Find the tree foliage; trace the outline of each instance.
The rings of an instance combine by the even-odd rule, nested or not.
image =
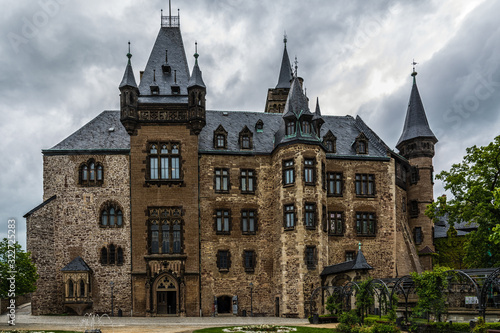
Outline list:
[[[17,242],[15,244],[9,243],[9,239],[5,238],[0,242],[0,298],[11,298],[33,292],[37,289],[35,284],[38,277],[35,265],[31,261],[29,252],[24,252],[21,247]],[[13,280],[14,282],[15,288],[11,288]],[[15,260],[13,255],[15,251]]]
[[[437,267],[432,271],[425,271],[420,274],[413,272],[411,274],[412,279],[415,283],[415,287],[418,298],[417,306],[412,311],[419,316],[421,316],[430,313],[434,314],[438,320],[442,314],[446,311],[446,304],[445,291],[448,287],[449,282],[447,278],[446,272],[450,270],[448,267]]]
[[[461,163],[453,164],[450,170],[439,173],[436,178],[442,180],[445,189],[451,192],[453,198],[439,197],[433,204],[429,205],[426,211],[426,215],[434,219],[447,215],[450,226],[462,222],[475,223],[478,227],[476,231],[471,232],[465,246],[465,252],[464,262],[470,268],[492,267],[500,265],[500,136],[498,136],[489,145],[480,147],[474,146],[466,149],[466,154]]]
[[[336,314],[338,315],[342,313],[343,302],[342,301],[342,296],[339,292],[334,292],[334,294],[329,296],[327,299],[326,305],[326,309],[330,312],[331,315]]]
[[[356,300],[355,304],[362,323],[364,322],[364,316],[368,315],[368,311],[374,303],[374,299],[371,288],[371,284],[372,278],[367,278],[369,279],[365,280],[358,284],[359,288],[356,293]]]

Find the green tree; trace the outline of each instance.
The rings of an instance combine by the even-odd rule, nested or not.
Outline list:
[[[367,279],[358,284],[359,288],[356,293],[356,302],[355,302],[358,314],[360,317],[362,324],[364,321],[364,317],[367,315],[370,308],[374,303],[374,299],[371,288],[371,284],[372,278]]]
[[[342,313],[343,302],[342,301],[342,295],[336,291],[335,290],[333,295],[328,296],[326,304],[326,308],[333,316],[333,314],[337,314],[338,315]]]
[[[35,265],[31,261],[29,252],[24,252],[21,247],[17,242],[15,244],[9,243],[9,239],[5,238],[0,242],[0,298],[12,298],[32,292],[36,291],[36,281],[38,277]]]
[[[440,322],[440,317],[446,310],[445,295],[445,291],[448,287],[448,280],[445,272],[451,270],[446,267],[437,267],[432,271],[425,271],[420,274],[412,271],[411,276],[415,284],[415,287],[418,298],[418,302],[413,311],[416,315],[421,316],[430,313],[434,314]]]
[[[500,265],[500,136],[498,136],[489,145],[480,147],[474,146],[466,149],[466,154],[461,163],[453,164],[450,171],[443,171],[435,177],[442,180],[445,189],[451,192],[453,198],[439,197],[433,204],[429,205],[426,211],[426,215],[434,219],[447,214],[450,225],[463,221],[477,224],[478,229],[470,233],[465,244],[465,252],[464,263],[470,268],[494,267]]]

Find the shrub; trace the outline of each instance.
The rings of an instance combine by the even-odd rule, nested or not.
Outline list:
[[[340,323],[337,327],[337,331],[343,333],[360,333],[360,325],[359,327],[360,320],[358,316],[357,315],[355,310],[350,310],[352,311],[342,313],[339,318]]]
[[[392,324],[388,324],[376,323],[371,327],[371,333],[397,333],[401,332],[399,328]]]

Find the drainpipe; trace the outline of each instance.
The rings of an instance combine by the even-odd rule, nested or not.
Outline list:
[[[201,286],[202,288],[201,277],[201,223],[201,198],[200,188],[201,190],[200,181],[200,161],[201,157],[199,154],[198,159],[198,213],[198,247],[199,251],[198,255],[199,259],[199,316],[202,317],[202,293]]]

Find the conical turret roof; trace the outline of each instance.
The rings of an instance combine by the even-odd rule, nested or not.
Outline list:
[[[287,51],[286,44],[286,40],[285,38],[285,43],[282,61],[279,76],[278,83],[275,88],[290,88],[290,83],[292,79],[292,69],[291,65]]]
[[[416,78],[417,72],[412,72],[413,79],[413,83],[406,115],[403,131],[396,146],[397,147],[404,142],[416,138],[430,138],[437,142],[437,139],[430,128],[428,122],[421,98],[416,83]]]
[[[195,65],[194,65],[192,73],[188,83],[188,88],[190,87],[197,86],[201,87],[206,88],[206,87],[202,78],[202,73],[199,67],[198,62],[198,57],[199,57],[198,53],[195,53],[194,58],[195,56]]]
[[[132,56],[129,51],[127,55],[128,59],[128,62],[124,73],[123,78],[119,86],[119,88],[121,88],[127,86],[137,88],[137,86],[133,72],[132,66],[131,64],[131,60],[130,60]]]

